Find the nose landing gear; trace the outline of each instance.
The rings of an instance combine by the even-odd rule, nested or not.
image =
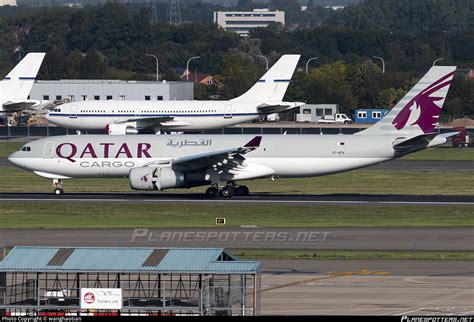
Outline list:
[[[53,183],[54,191],[53,193],[56,195],[62,195],[64,192],[62,185],[62,183],[60,179],[53,179]]]

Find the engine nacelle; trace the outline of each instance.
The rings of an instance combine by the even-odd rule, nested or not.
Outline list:
[[[106,134],[111,135],[117,135],[134,134],[138,134],[139,132],[137,129],[125,124],[108,124],[106,127]]]
[[[186,187],[185,173],[176,171],[169,167],[141,167],[139,168],[134,168],[130,170],[129,175],[130,185],[132,189],[137,190],[162,190],[171,188],[175,188]]]

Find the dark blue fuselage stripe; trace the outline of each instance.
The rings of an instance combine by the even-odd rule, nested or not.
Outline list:
[[[33,81],[37,78],[33,77],[19,77],[19,80],[33,80]],[[4,80],[12,80],[11,77],[5,77]]]

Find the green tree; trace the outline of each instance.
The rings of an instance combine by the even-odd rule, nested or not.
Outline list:
[[[372,60],[366,60],[359,64],[353,76],[352,77],[351,82],[354,94],[358,97],[358,108],[373,108],[378,107],[377,103],[379,92],[383,89],[382,74],[381,70]]]
[[[52,49],[47,52],[44,60],[40,69],[38,77],[40,79],[59,79],[63,78],[64,70],[65,56],[63,51],[56,47],[55,45]]]
[[[341,110],[347,113],[349,113],[357,107],[357,99],[352,90],[351,84],[348,79],[350,75],[349,66],[345,63],[341,61],[330,64],[326,64],[312,70],[307,79],[306,95],[308,103],[325,103],[338,104]]]
[[[217,80],[223,85],[222,96],[223,99],[230,99],[238,96],[242,94],[250,88],[254,84],[258,77],[257,69],[253,61],[247,58],[243,58],[238,52],[230,52],[224,55],[221,69],[222,71],[220,75],[216,76]]]
[[[100,79],[105,77],[107,70],[107,62],[104,56],[98,51],[94,48],[91,48],[87,53],[84,59],[81,64],[81,70],[80,77],[86,79]]]
[[[466,115],[474,117],[474,79],[467,79],[463,76],[458,76],[454,78],[454,79],[447,96],[446,101],[445,111],[442,111],[444,115],[458,116],[457,117]]]
[[[180,79],[179,75],[172,69],[167,69],[164,75],[163,74],[163,79],[169,81],[179,81]]]

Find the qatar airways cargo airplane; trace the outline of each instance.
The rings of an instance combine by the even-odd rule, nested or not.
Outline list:
[[[28,99],[32,87],[40,67],[45,56],[45,53],[29,53],[20,61],[0,83],[0,115],[9,114],[27,109],[43,102]]]
[[[263,116],[288,110],[300,106],[305,103],[286,102],[282,101],[301,55],[283,55],[252,88],[242,95],[229,101],[118,101],[114,100],[102,101],[89,101],[73,102],[62,105],[49,112],[45,118],[56,125],[81,130],[105,130],[107,134],[116,135],[146,133],[164,131],[191,131],[212,129],[225,127],[251,121]]]
[[[97,178],[128,177],[131,187],[138,190],[160,190],[209,185],[206,193],[210,198],[220,194],[225,197],[230,197],[234,194],[247,195],[250,189],[235,182],[242,180],[276,177],[305,177],[326,175],[360,168],[386,161],[423,149],[445,143],[447,138],[457,133],[439,134],[437,130],[438,119],[456,68],[435,66],[404,96],[388,114],[372,127],[352,135],[264,135],[260,136],[236,135],[138,135],[126,136],[88,135],[51,137],[27,143],[20,150],[10,155],[9,160],[17,166],[53,180],[55,194],[63,194],[62,179],[93,177]]]

